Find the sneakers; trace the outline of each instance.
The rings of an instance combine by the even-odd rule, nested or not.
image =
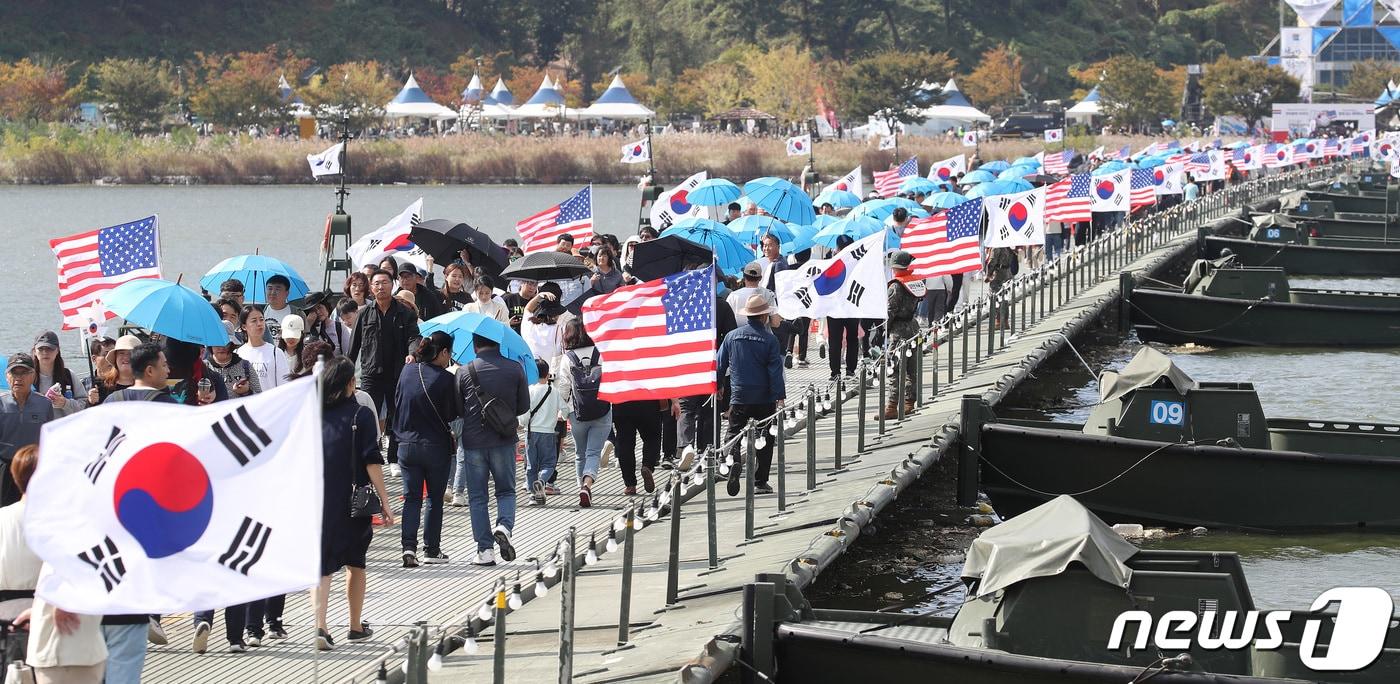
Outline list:
[[[160,645],[168,645],[168,638],[161,624],[157,618],[150,618],[148,622],[148,640],[151,644]]]
[[[262,644],[261,637],[251,632],[246,632],[243,642],[247,647],[260,647]]]
[[[615,449],[614,444],[610,441],[606,441],[601,451],[600,464],[599,468],[605,468],[609,467],[612,455]]]
[[[425,564],[445,564],[449,562],[448,556],[440,551],[436,552],[426,552],[422,558],[421,562]]]
[[[516,553],[511,543],[510,534],[510,530],[501,525],[497,525],[494,530],[493,537],[499,549],[501,558],[507,562],[515,561]]]
[[[248,648],[243,642],[230,642],[227,649],[228,653],[243,653],[247,652]]]
[[[797,360],[796,364],[798,368],[805,368],[809,367],[809,362],[804,358],[802,358]]]
[[[552,496],[561,494],[561,491],[557,487],[552,484],[545,484],[544,490],[546,495]]]
[[[694,463],[697,452],[693,445],[686,445],[683,450],[679,461],[676,466],[678,470],[685,471],[689,470]]]
[[[754,488],[754,493],[757,495],[768,495],[774,493],[774,489],[767,483],[755,483]]]
[[[624,496],[634,496],[637,494],[637,490],[635,486],[626,486],[624,489]]]
[[[267,640],[281,640],[287,638],[287,633],[281,624],[269,624],[267,635]]]
[[[472,562],[473,565],[482,566],[492,566],[496,565],[494,550],[490,549],[486,549],[484,550],[479,550]]]
[[[208,640],[211,629],[210,623],[202,621],[196,625],[192,645],[193,652],[199,654],[204,654],[207,650]]]
[[[652,468],[644,465],[640,469],[640,470],[645,490],[648,494],[654,492],[655,488],[655,482]]]
[[[591,507],[591,492],[589,486],[586,485],[581,487],[579,493],[580,507],[585,508]]]
[[[727,494],[732,497],[738,495],[740,491],[742,479],[742,461],[736,459],[734,463],[731,465],[727,481]]]
[[[331,636],[327,630],[323,629],[318,629],[316,639],[316,649],[319,651],[329,651],[334,649],[335,645]]]
[[[537,481],[531,485],[531,491],[533,503],[536,505],[544,505],[546,502],[546,489],[544,483]]]
[[[402,554],[402,567],[407,568],[415,568],[420,566],[414,550],[404,550]]]
[[[368,624],[362,624],[363,630],[349,630],[346,637],[347,641],[352,642],[364,641],[369,639],[373,636],[373,631]]]
[[[455,503],[456,498],[453,491],[449,490],[444,493],[444,502],[450,504]]]
[[[784,367],[788,369],[792,369],[794,364],[794,360],[792,354],[785,354],[784,361]]]
[[[389,468],[390,476],[396,478],[401,478],[401,471],[400,466],[396,463],[392,463]]]
[[[449,496],[448,500],[453,507],[464,507],[468,505],[468,497],[466,491],[449,492]]]

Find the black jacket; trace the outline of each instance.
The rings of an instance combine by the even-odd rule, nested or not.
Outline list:
[[[377,378],[391,386],[397,381],[405,362],[404,358],[415,349],[420,336],[416,315],[397,299],[391,299],[387,311],[380,311],[373,299],[360,309],[352,335],[347,357],[359,363],[362,379],[369,377]]]

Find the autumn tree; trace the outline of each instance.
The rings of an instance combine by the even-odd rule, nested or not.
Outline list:
[[[1022,74],[1023,64],[1020,56],[1013,52],[1005,45],[999,45],[983,53],[980,63],[972,73],[962,79],[961,86],[965,94],[975,103],[985,108],[1002,109],[1022,100]]]
[[[903,52],[888,50],[854,62],[845,70],[840,82],[843,99],[848,118],[863,119],[873,116],[883,119],[892,129],[896,122],[909,124],[920,123],[925,119],[919,111],[942,101],[941,88],[937,85],[945,82],[956,68],[956,61],[946,53]]]
[[[419,68],[414,70],[413,74],[419,85],[429,97],[438,103],[455,109],[462,103],[461,95],[470,80],[470,75],[465,76],[451,71],[443,72],[430,68]],[[491,84],[485,84],[483,88],[489,88]]]
[[[158,129],[165,116],[170,112],[176,98],[177,86],[168,63],[151,59],[121,59],[109,58],[90,68],[89,74],[94,84],[93,93],[105,103],[104,112],[107,118],[125,130],[136,133]]]
[[[67,71],[71,64],[61,63],[37,63],[26,58],[12,64],[0,63],[0,118],[11,120],[57,121],[66,117],[76,101],[78,89],[69,87]]]
[[[818,89],[818,66],[809,52],[786,46],[763,53],[753,52],[745,62],[745,66],[752,78],[748,86],[756,107],[777,117],[780,122],[796,122],[810,118],[815,110],[814,92]]]
[[[339,63],[322,74],[316,75],[305,94],[308,104],[312,105],[319,120],[337,122],[344,118],[349,118],[349,128],[362,129],[382,118],[384,105],[390,101],[398,89],[398,85],[386,75],[377,61]]]
[[[1377,60],[1363,60],[1353,64],[1346,90],[1348,94],[1369,100],[1376,98],[1386,91],[1390,83],[1395,82],[1400,83],[1400,65],[1394,62]],[[1392,93],[1392,95],[1400,95],[1400,93]]]
[[[1204,105],[1214,114],[1230,114],[1243,118],[1251,130],[1272,111],[1272,105],[1277,102],[1292,102],[1298,99],[1300,88],[1298,80],[1280,68],[1250,59],[1233,59],[1223,57],[1206,67],[1201,81]]]
[[[1113,123],[1135,130],[1142,130],[1159,122],[1163,116],[1177,109],[1177,94],[1172,91],[1168,81],[1150,61],[1131,55],[1118,55],[1103,62],[1103,76],[1100,85],[1101,108]]]
[[[269,48],[261,52],[244,52],[226,55],[198,55],[197,68],[203,75],[203,82],[197,86],[190,99],[190,105],[193,112],[213,124],[228,128],[239,128],[254,125],[269,126],[284,122],[289,118],[292,102],[283,102],[278,87],[280,78],[289,72],[293,79],[310,64],[308,60]]]

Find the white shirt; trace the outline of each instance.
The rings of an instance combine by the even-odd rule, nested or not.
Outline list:
[[[564,403],[560,389],[550,384],[530,384],[529,391],[530,402],[527,411],[520,416],[521,421],[527,423],[528,432],[545,433],[553,433],[561,411],[564,407]],[[529,409],[535,409],[534,414],[531,418]]]
[[[744,287],[730,293],[726,300],[735,314],[736,318],[743,318],[742,314],[738,313],[746,306],[748,298],[756,294],[762,295],[770,306],[776,308],[777,304],[777,299],[774,293],[770,290],[760,287]]]
[[[557,365],[557,359],[562,348],[562,324],[554,324],[534,323],[528,311],[521,321],[521,337],[525,340],[535,357],[546,360],[553,367]]]
[[[268,305],[264,308],[263,313],[265,319],[268,332],[274,340],[279,338],[280,334],[280,321],[287,316],[292,314],[290,303],[285,303],[282,309],[275,309]]]
[[[484,304],[477,300],[474,300],[463,307],[462,311],[477,313],[494,318],[499,321],[508,324],[510,318],[508,308],[500,298],[493,298]]]
[[[251,365],[253,372],[257,373],[261,389],[264,392],[276,387],[286,381],[286,376],[292,369],[285,353],[274,345],[265,343],[257,347],[245,343],[237,349],[237,354]]]
[[[22,500],[0,509],[0,590],[32,590],[36,588],[43,561],[28,548],[23,532],[22,519],[26,502]]]

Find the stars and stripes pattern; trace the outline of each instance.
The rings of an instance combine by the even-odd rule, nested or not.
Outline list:
[[[1065,150],[1061,152],[1046,154],[1043,160],[1043,170],[1045,174],[1064,175],[1068,173],[1069,165],[1074,155],[1073,150]]]
[[[1046,221],[1077,222],[1090,221],[1092,218],[1089,192],[1090,174],[1075,174],[1049,186],[1046,194],[1045,217]]]
[[[516,229],[521,238],[521,249],[526,253],[553,249],[559,236],[567,233],[573,237],[575,244],[585,244],[590,241],[593,235],[593,217],[590,186],[583,189],[562,203],[520,221],[516,225]]]
[[[898,195],[900,183],[906,178],[918,175],[917,157],[912,157],[895,168],[887,171],[874,171],[874,189],[881,197],[888,198]]]
[[[592,298],[583,307],[582,316],[586,329],[599,349],[602,366],[599,399],[612,402],[676,398],[716,392],[716,371],[714,266],[686,271],[636,285],[621,287],[609,294]]]
[[[1327,138],[1323,144],[1323,155],[1326,157],[1335,157],[1341,155],[1341,143],[1335,138]]]
[[[1209,154],[1204,152],[1190,155],[1186,161],[1185,171],[1189,173],[1208,173],[1211,169],[1211,158]]]
[[[1135,211],[1141,207],[1148,206],[1156,203],[1156,189],[1158,184],[1155,179],[1155,171],[1151,169],[1133,169],[1131,174],[1130,187],[1130,210]]]
[[[902,238],[900,247],[914,256],[910,271],[914,277],[923,278],[964,273],[981,269],[979,234],[983,208],[983,198],[975,198],[926,218],[912,219]]]
[[[104,293],[130,280],[160,277],[158,217],[154,215],[139,220],[51,240],[49,244],[57,260],[59,303],[64,322],[63,330],[83,328],[87,322],[81,311],[100,302]],[[107,311],[106,318],[115,317]]]
[[[1374,129],[1363,131],[1351,139],[1350,154],[1355,155],[1362,154],[1367,152],[1375,134]]]

